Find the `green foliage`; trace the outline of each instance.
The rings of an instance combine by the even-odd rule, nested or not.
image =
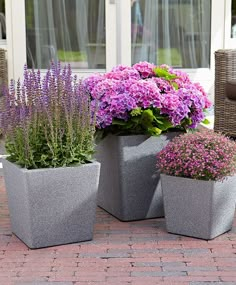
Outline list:
[[[162,64],[164,63],[171,66],[181,67],[182,65],[182,60],[181,55],[178,49],[174,48],[158,48],[157,51],[157,60],[156,60],[158,64]]]
[[[167,115],[160,114],[160,110],[156,108],[143,109],[141,108],[137,108],[130,111],[130,117],[128,121],[123,120],[119,119],[113,119],[112,125],[103,130],[97,130],[96,134],[97,136],[97,141],[101,140],[107,134],[111,133],[115,133],[120,135],[131,134],[145,134],[155,136],[159,136],[162,132],[167,131],[185,131],[184,122],[182,128],[181,126],[173,127],[172,123],[168,119]],[[186,125],[187,127],[187,120]]]
[[[154,67],[154,72],[157,77],[160,77],[168,81],[169,81],[169,83],[173,86],[175,90],[178,90],[178,84],[173,81],[179,77],[174,74],[171,74],[168,70],[167,68],[160,67],[156,67],[155,69]]]
[[[140,114],[144,111],[140,108],[141,107],[134,109],[130,112],[130,114],[132,117],[135,116],[142,115]]]
[[[168,70],[169,69],[165,68],[156,67],[155,69],[154,67],[154,72],[157,77],[161,77],[169,81],[174,79],[178,78],[175,74],[171,74]]]
[[[70,51],[58,50],[57,53],[58,59],[62,62],[79,62],[86,61],[87,59],[87,57],[85,53],[80,51]]]
[[[210,121],[206,118],[200,123],[207,125],[211,124],[210,123]]]
[[[25,1],[26,19],[26,28],[29,29],[34,29],[34,2],[31,0],[27,0]]]
[[[13,141],[11,137],[7,136],[5,146],[7,151],[10,155],[9,160],[23,167],[30,169],[70,166],[83,164],[90,162],[94,153],[94,146],[93,133],[90,129],[80,128],[73,123],[73,129],[70,130],[70,126],[64,121],[63,125],[65,130],[64,134],[60,134],[55,128],[52,130],[48,129],[47,120],[41,119],[41,123],[38,122],[37,130],[35,130],[34,122],[30,123],[28,127],[28,134],[25,138],[25,131],[20,127],[15,130],[15,137]],[[27,146],[24,144],[27,143]]]

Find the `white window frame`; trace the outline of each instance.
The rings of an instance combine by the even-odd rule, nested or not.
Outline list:
[[[8,61],[8,77],[16,80],[23,77],[23,67],[26,63],[26,38],[25,5],[25,0],[6,0],[6,13],[7,23],[7,39]],[[73,72],[78,74],[81,77],[85,77],[92,73],[99,72],[104,72],[110,69],[117,64],[117,53],[116,42],[117,38],[116,19],[116,5],[115,1],[109,0],[105,0],[106,10],[106,20],[106,70],[98,69],[73,69]]]
[[[25,17],[24,4],[23,0],[6,0],[5,3],[6,22],[7,44],[8,71],[8,78],[17,80],[22,75],[23,71],[23,67],[26,62],[26,48],[25,37],[26,39],[25,32]]]

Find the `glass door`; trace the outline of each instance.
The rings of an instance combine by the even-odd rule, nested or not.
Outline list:
[[[91,0],[87,1],[73,0],[68,1],[64,0],[25,0],[26,28],[27,66],[36,68],[47,69],[51,60],[59,61],[63,64],[70,63],[72,68],[79,69],[106,69],[106,45],[105,22],[105,0]]]
[[[177,68],[210,68],[210,53],[211,31],[211,1],[207,0],[157,0],[153,1],[137,0],[131,0],[131,18],[132,58],[132,63],[145,59],[146,60],[158,64],[164,63]]]
[[[115,13],[114,4],[107,0],[8,0],[8,14],[11,18],[11,29],[9,33],[12,45],[8,47],[13,56],[13,64],[12,69],[14,78],[22,73],[20,67],[23,71],[23,66],[26,62],[29,68],[45,70],[49,67],[51,61],[60,61],[62,65],[69,63],[74,71],[81,74],[91,73],[96,71],[103,72],[108,68],[116,64],[114,58],[108,50],[117,51],[114,47],[115,43],[115,34],[116,30],[114,26]],[[16,20],[13,15],[19,14],[19,10],[22,16]],[[16,49],[20,50],[21,54],[18,53]],[[20,36],[20,42],[16,42]],[[19,56],[21,60],[17,59]]]
[[[0,0],[0,47],[2,48],[6,48],[6,25],[5,8],[5,0]]]
[[[236,0],[226,0],[226,14],[225,29],[225,33],[224,44],[225,48],[231,48],[235,49],[236,47]]]

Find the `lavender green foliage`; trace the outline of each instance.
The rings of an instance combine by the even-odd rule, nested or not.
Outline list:
[[[4,133],[6,145],[6,149],[9,154],[9,160],[23,167],[30,169],[67,166],[89,162],[95,149],[94,140],[95,125],[96,121],[95,112],[90,109],[90,100],[88,95],[80,81],[73,75],[69,64],[61,70],[60,63],[52,63],[45,76],[41,76],[40,71],[28,70],[25,65],[23,82],[18,81],[16,85],[12,79],[9,89],[5,91],[5,96],[1,114],[1,124]]]

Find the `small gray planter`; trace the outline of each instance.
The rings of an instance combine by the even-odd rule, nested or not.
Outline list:
[[[161,181],[163,193],[165,214],[167,231],[172,233],[206,239],[212,239],[230,230],[232,227],[235,209],[236,195],[236,177],[230,177],[223,182],[206,181],[165,175],[161,173]]]
[[[160,176],[157,172],[156,165],[156,155],[173,137],[181,133],[175,132],[171,132],[157,137],[151,137],[144,135],[119,136],[111,135],[107,136],[98,146],[96,154],[96,158],[101,164],[101,172],[98,195],[98,205],[114,216],[123,221],[128,221],[152,218],[160,217],[164,216],[162,193],[159,181]]]
[[[99,180],[100,163],[94,162],[76,167],[54,168],[50,168],[35,170],[28,170],[20,167],[3,159],[3,166],[12,230],[13,233],[17,236],[30,248],[37,248],[70,243],[91,240],[93,236],[93,228],[95,220],[96,204],[96,199]]]

